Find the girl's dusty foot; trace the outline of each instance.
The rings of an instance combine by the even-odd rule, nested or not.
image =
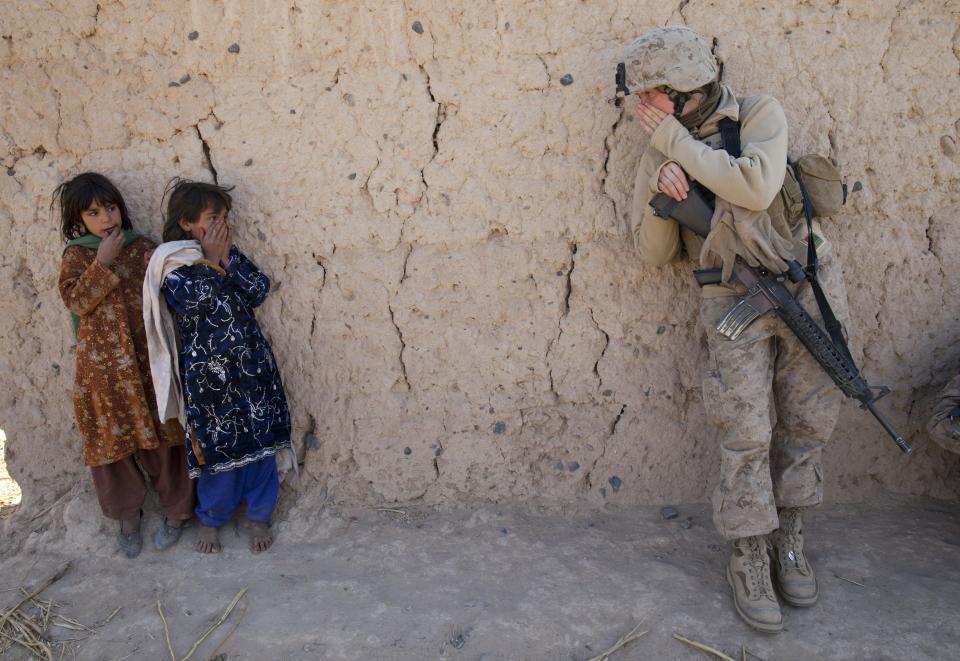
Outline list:
[[[269,527],[268,523],[260,521],[249,521],[247,525],[251,533],[250,548],[252,553],[258,554],[270,548],[273,542],[273,537]]]
[[[140,554],[142,547],[142,536],[140,532],[140,525],[142,517],[142,511],[139,511],[135,518],[125,518],[120,520],[120,528],[117,537],[118,546],[127,558],[135,558]]]
[[[218,535],[218,528],[201,524],[199,527],[198,539],[196,545],[196,550],[201,553],[208,554],[219,553],[222,549]]]

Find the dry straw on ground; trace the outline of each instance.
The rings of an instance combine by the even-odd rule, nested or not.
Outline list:
[[[710,654],[724,661],[736,661],[735,659],[716,649],[707,645],[689,639],[674,632],[673,637],[678,640]]]
[[[92,629],[70,618],[54,614],[53,610],[58,604],[51,600],[37,599],[38,595],[62,577],[71,568],[68,563],[31,591],[20,588],[24,596],[13,606],[4,610],[0,616],[0,652],[15,644],[24,648],[36,657],[49,661],[53,661],[53,655],[48,638],[48,630],[51,624],[69,629],[92,632]],[[33,614],[29,614],[20,610],[24,605],[32,604],[37,611]]]
[[[589,661],[608,661],[611,655],[621,648],[645,635],[647,631],[636,633],[643,623],[642,620],[629,632],[623,636],[611,647],[602,653],[590,659]]]
[[[220,616],[206,631],[199,639],[195,641],[187,653],[179,661],[189,661],[197,651],[201,644],[220,626],[227,620],[247,591],[247,588],[242,588],[236,595]],[[163,627],[168,652],[172,661],[177,661],[171,641],[169,627],[163,612],[161,603],[158,599],[157,608]],[[245,604],[236,623],[207,658],[212,658],[234,633],[246,614],[246,604]]]

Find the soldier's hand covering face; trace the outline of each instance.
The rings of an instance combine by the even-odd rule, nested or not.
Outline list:
[[[666,100],[672,107],[672,103],[666,95],[655,91],[642,93],[637,106],[637,118],[642,128],[648,135],[653,133],[663,120],[668,116],[669,112],[659,108],[659,96]]]

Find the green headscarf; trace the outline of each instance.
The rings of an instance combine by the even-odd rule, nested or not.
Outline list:
[[[77,246],[97,250],[102,240],[100,237],[92,233],[88,233],[67,242],[60,257],[62,257],[70,246]],[[123,229],[124,237],[123,247],[127,246],[142,235],[131,230]],[[73,329],[76,338],[79,326],[79,316],[71,313]]]

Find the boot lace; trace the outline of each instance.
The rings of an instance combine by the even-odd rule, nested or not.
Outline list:
[[[748,542],[746,552],[746,563],[749,568],[748,575],[748,581],[752,592],[756,593],[760,597],[773,599],[773,589],[771,581],[765,544],[762,545],[759,537],[753,537]]]
[[[783,560],[791,564],[798,569],[803,569],[806,565],[803,553],[802,526],[800,512],[793,508],[782,510],[780,514],[781,527],[777,532],[780,539],[779,553]]]

